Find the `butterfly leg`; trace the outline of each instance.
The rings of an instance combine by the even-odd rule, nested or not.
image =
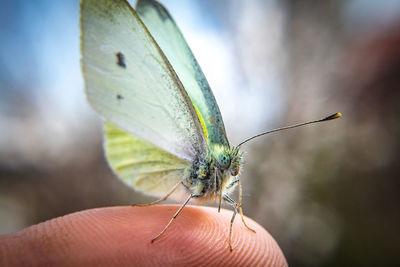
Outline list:
[[[238,212],[237,207],[238,204],[232,199],[228,196],[229,195],[224,194],[223,198],[228,202],[233,205],[234,209],[234,212],[231,219],[230,224],[229,239],[229,243],[230,251],[232,251],[233,250],[232,245],[232,231],[233,223],[235,219],[237,212]]]
[[[246,228],[255,233],[255,230],[254,230],[247,226],[247,225],[245,222],[243,213],[241,207],[241,189],[239,193],[240,202],[238,203],[228,196],[229,195],[224,194],[223,199],[232,205],[234,209],[234,212],[232,216],[230,224],[229,239],[229,244],[231,252],[233,250],[232,245],[232,233],[233,223],[235,219],[237,213],[239,212],[242,218],[242,221]]]
[[[235,184],[239,182],[239,178],[236,178],[236,179],[232,181],[229,185],[227,185],[226,189],[228,189],[232,188]]]
[[[181,211],[193,197],[197,197],[201,195],[195,194],[190,194],[189,196],[184,203],[174,215],[169,222],[161,232],[155,237],[151,240],[152,243],[163,234],[175,219]]]
[[[256,233],[256,231],[248,226],[245,221],[242,208],[242,186],[240,180],[239,181],[239,202],[238,204],[239,210],[242,220],[243,223],[247,229],[255,233]]]
[[[238,209],[242,219],[242,221],[246,228],[250,230],[251,231],[255,232],[255,230],[254,230],[247,225],[244,219],[244,217],[242,207],[242,186],[239,178],[237,178],[231,182],[227,187],[227,189],[229,189],[237,183],[239,183],[239,203],[234,204],[230,202],[233,205],[237,205]]]
[[[157,200],[150,203],[142,204],[132,204],[131,206],[145,207],[148,206],[154,205],[162,202],[168,199],[169,196],[173,193],[174,193],[177,188],[181,183],[180,181],[179,183],[177,183],[167,195],[162,198]]]
[[[222,182],[219,173],[219,171],[217,167],[214,168],[215,176],[215,182],[214,180],[215,187],[215,191],[218,192],[219,190],[219,197],[218,214],[220,211],[222,200],[222,188],[217,188],[222,185]]]

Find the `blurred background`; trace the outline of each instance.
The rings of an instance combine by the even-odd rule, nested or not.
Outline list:
[[[400,123],[400,1],[358,0],[250,0],[244,1],[210,0],[164,1],[164,3],[182,30],[212,87],[223,116],[231,144],[237,144],[245,138],[269,129],[318,118],[339,111],[344,115],[342,119],[262,137],[244,146],[246,163],[241,175],[244,186],[244,213],[264,226],[277,240],[291,266],[393,266],[399,264],[400,220]],[[10,233],[54,217],[89,208],[147,202],[152,200],[126,186],[115,177],[108,167],[102,152],[102,122],[86,103],[80,66],[79,32],[79,1],[41,1],[4,0],[0,13],[0,233]]]

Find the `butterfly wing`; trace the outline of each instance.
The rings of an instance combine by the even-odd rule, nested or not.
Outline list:
[[[136,11],[168,59],[182,83],[192,102],[197,112],[203,128],[204,134],[209,144],[215,143],[227,146],[227,141],[224,135],[225,131],[224,124],[217,104],[213,94],[207,81],[190,49],[176,24],[168,12],[159,2],[152,0],[139,0],[136,5]]]
[[[84,74],[86,93],[88,100],[96,111],[104,118],[122,129],[151,143],[157,147],[187,161],[192,161],[199,155],[207,150],[204,133],[196,112],[185,90],[165,56],[135,12],[126,0],[82,0],[81,5],[81,31],[82,67]]]
[[[125,183],[141,191],[151,195],[160,197],[164,196],[177,184],[183,179],[186,169],[192,164],[173,155],[138,137],[128,133],[111,124],[106,122],[104,127],[105,139],[105,152],[109,163],[112,168]]]

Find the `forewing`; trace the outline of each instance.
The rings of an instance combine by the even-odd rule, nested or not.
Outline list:
[[[104,127],[105,137],[105,152],[109,163],[112,168],[124,182],[138,190],[154,196],[163,197],[177,184],[184,179],[185,171],[192,164],[173,155],[138,137],[128,133],[111,124],[106,122]]]
[[[82,0],[81,5],[81,32],[82,65],[85,81],[87,98],[95,110],[103,117],[127,132],[136,135],[166,151],[183,159],[192,160],[207,149],[201,125],[190,99],[165,56],[135,12],[125,0]]]
[[[136,10],[142,20],[158,44],[161,48],[171,64],[196,108],[203,128],[204,133],[209,143],[215,143],[224,145],[228,145],[225,136],[225,130],[224,125],[217,103],[206,79],[184,38],[174,21],[168,12],[159,2],[152,0],[139,0],[136,5]]]

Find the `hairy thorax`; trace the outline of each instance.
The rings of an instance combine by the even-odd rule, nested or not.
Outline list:
[[[218,148],[212,153],[201,156],[196,159],[188,170],[185,176],[186,177],[183,183],[190,193],[198,196],[198,201],[213,201],[218,199],[220,195],[229,194],[234,188],[238,180],[237,176],[239,172],[242,161],[242,154],[235,148]]]

